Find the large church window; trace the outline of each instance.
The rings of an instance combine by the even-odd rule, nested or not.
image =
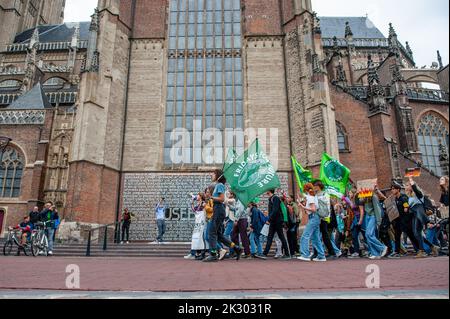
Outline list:
[[[418,129],[418,138],[419,148],[422,154],[423,165],[439,176],[443,174],[440,162],[439,145],[442,144],[448,151],[449,142],[448,123],[444,122],[445,120],[436,113],[431,112],[426,114],[421,118]]]
[[[205,146],[205,140],[199,144],[193,141],[194,128],[201,130],[209,128],[216,128],[222,132],[223,140],[218,144],[214,146],[214,152],[218,151],[225,155],[227,147],[243,148],[243,140],[235,141],[234,145],[226,145],[224,130],[229,129],[243,129],[243,96],[241,26],[241,11],[240,0],[170,0],[169,35],[169,53],[167,89],[164,164],[169,165],[174,165],[170,153],[175,142],[171,138],[171,132],[175,129],[183,128],[187,130],[191,136],[191,146],[192,150],[188,156],[194,165],[207,164],[211,163],[198,162],[198,155]],[[193,122],[201,124],[195,126]]]
[[[0,150],[0,198],[16,198],[20,196],[21,182],[23,174],[24,166],[24,160],[20,153],[16,149],[11,147],[7,147],[2,154]]]

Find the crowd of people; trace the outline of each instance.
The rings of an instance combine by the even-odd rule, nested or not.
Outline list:
[[[345,257],[351,259],[367,257],[374,260],[384,258],[396,259],[412,254],[417,258],[422,258],[444,254],[448,255],[448,237],[449,177],[440,178],[441,197],[438,204],[425,194],[412,178],[408,179],[404,185],[394,181],[391,189],[383,192],[376,186],[368,193],[359,192],[354,188],[341,198],[330,197],[325,191],[325,186],[320,180],[304,185],[301,195],[296,198],[285,193],[279,196],[274,189],[267,193],[269,198],[267,210],[261,208],[257,199],[245,207],[232,191],[226,189],[226,181],[221,171],[217,170],[213,175],[213,184],[202,192],[193,197],[192,208],[196,218],[192,239],[191,252],[183,258],[208,262],[214,262],[226,259],[249,259],[254,258],[267,260],[274,240],[276,245],[275,258],[284,260],[295,259],[307,262],[323,262]],[[301,224],[306,218],[306,225],[301,232]]]
[[[28,215],[24,216],[23,221],[15,227],[10,227],[9,230],[21,230],[21,239],[20,244],[17,251],[17,256],[21,256],[20,255],[25,249],[26,245],[29,245],[30,240],[32,231],[36,228],[39,223],[45,224],[45,234],[48,240],[48,255],[51,256],[53,255],[54,244],[56,236],[56,232],[59,226],[60,222],[60,218],[57,210],[53,203],[50,201],[45,203],[44,207],[40,212],[39,207],[35,206],[31,212]],[[43,250],[38,253],[43,255]]]

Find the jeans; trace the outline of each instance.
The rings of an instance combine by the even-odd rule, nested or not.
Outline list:
[[[376,236],[377,225],[376,216],[374,215],[366,215],[366,240],[370,254],[377,257],[381,256],[383,252],[386,248],[386,246],[381,243]]]
[[[129,241],[129,236],[130,222],[123,222],[122,227],[122,241],[125,241],[125,234],[126,236],[126,241]]]
[[[231,240],[231,235],[233,230],[234,224],[235,223],[231,220],[230,220],[226,223],[225,227],[224,236],[230,240]]]
[[[354,219],[352,226],[352,230],[351,228],[352,234],[353,246],[354,252],[359,254],[361,253],[360,248],[359,236],[362,232],[363,233],[362,227],[364,226],[364,221],[363,223],[360,227],[359,224],[359,220],[360,216],[355,216]]]
[[[224,221],[226,216],[225,207],[222,203],[216,202],[214,204],[214,212],[213,217],[210,223],[211,223],[208,234],[211,253],[215,255],[217,251],[218,243],[222,243],[224,245],[228,247],[232,247],[233,243],[228,239],[224,235]]]
[[[395,252],[399,254],[401,251],[402,238],[401,238],[403,233],[406,233],[414,247],[416,248],[418,247],[418,243],[415,237],[412,227],[412,216],[407,215],[403,215],[393,221],[392,222],[395,234]]]
[[[262,255],[263,251],[261,239],[262,239],[260,233],[256,233],[255,231],[252,231],[250,235],[250,246],[251,254],[253,255],[255,254]]]
[[[414,235],[418,243],[418,249],[424,251],[425,249],[425,242],[430,248],[434,245],[428,241],[423,235],[424,228],[427,224],[428,222],[428,218],[425,213],[423,206],[419,205],[421,206],[415,206],[410,210],[412,210],[414,214],[413,221],[413,229]]]
[[[52,228],[47,228],[47,237],[48,241],[49,251],[53,251],[54,245],[54,235],[53,237],[55,230]]]
[[[282,251],[283,249],[285,255],[288,256],[289,254],[289,250],[285,236],[284,237],[283,227],[282,223],[278,222],[279,223],[271,223],[269,227],[269,232],[266,246],[263,255],[267,256],[271,248],[274,238],[275,234],[277,234],[282,244]]]
[[[302,257],[306,258],[310,258],[311,254],[310,249],[310,241],[312,244],[313,248],[317,251],[317,255],[319,259],[325,259],[325,254],[323,246],[321,241],[320,224],[320,217],[316,214],[312,214],[309,216],[309,220],[300,241],[300,248]]]
[[[212,226],[212,220],[209,220],[206,225],[204,233],[205,242],[207,242],[209,246],[209,238],[210,229]],[[219,243],[217,243],[216,250],[218,250],[222,249],[222,245]]]
[[[328,230],[328,224],[326,221],[322,220],[320,222],[320,230],[322,239],[325,246],[327,250],[329,255],[334,256],[340,253],[340,251],[336,246],[335,244],[330,238]]]
[[[232,236],[232,241],[237,244],[239,244],[239,237],[244,249],[244,251],[246,255],[250,255],[250,245],[248,235],[247,236],[248,220],[246,219],[240,219],[237,224],[233,229]]]
[[[165,220],[161,219],[160,219],[158,220],[157,221],[158,234],[157,241],[159,242],[163,242],[163,237],[166,231],[166,227]]]

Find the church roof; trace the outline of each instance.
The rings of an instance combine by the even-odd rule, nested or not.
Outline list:
[[[368,17],[320,17],[320,24],[322,32],[322,38],[332,38],[335,36],[342,39],[345,38],[345,32],[346,22],[349,22],[354,38],[373,39],[384,39],[386,38],[383,34],[374,24]]]
[[[41,43],[64,42],[71,42],[77,23],[65,23],[58,25],[42,25],[37,27],[39,30],[39,39]],[[35,28],[32,28],[18,34],[15,38],[14,43],[28,43],[33,35]],[[80,22],[80,41],[87,40],[89,36],[89,32],[90,22]]]
[[[19,110],[32,110],[45,109],[52,108],[52,106],[44,92],[40,83],[37,83],[32,89],[21,96],[6,108],[8,110],[12,109]]]

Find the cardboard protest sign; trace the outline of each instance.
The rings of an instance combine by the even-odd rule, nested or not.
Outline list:
[[[405,176],[406,177],[420,177],[421,175],[421,168],[419,167],[415,168],[410,168],[406,169]]]
[[[395,196],[389,196],[384,202],[385,207],[386,209],[386,213],[388,216],[390,222],[394,221],[396,219],[400,216],[396,203]]]

